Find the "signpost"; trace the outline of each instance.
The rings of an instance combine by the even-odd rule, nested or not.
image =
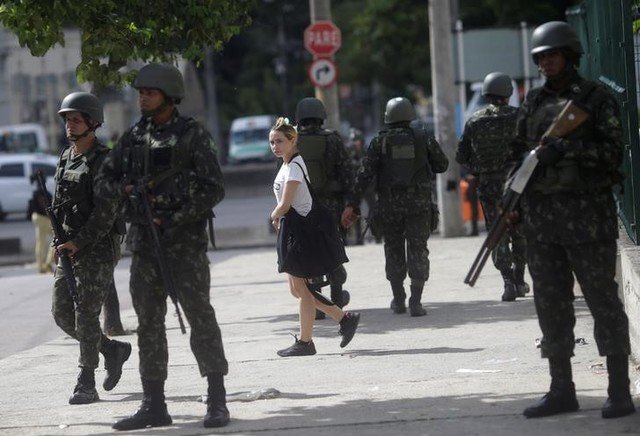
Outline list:
[[[336,85],[337,77],[337,68],[332,56],[341,48],[341,30],[331,21],[330,6],[330,0],[310,0],[310,6],[312,23],[305,29],[303,37],[305,48],[312,54],[314,59],[308,70],[310,81],[314,85],[316,97],[324,103],[328,116],[326,122],[327,128],[336,129],[340,127],[337,89]]]
[[[313,61],[308,70],[308,74],[311,81],[314,86],[322,88],[329,87],[335,83],[337,78],[337,68],[334,62],[330,59],[321,58]]]
[[[324,20],[325,21],[317,21],[308,26],[304,32],[304,45],[307,50],[316,57],[321,58],[327,58],[333,56],[334,53],[337,52],[341,45],[341,31],[333,22]]]

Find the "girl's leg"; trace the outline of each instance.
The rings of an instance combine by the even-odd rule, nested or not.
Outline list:
[[[315,305],[314,307],[331,317],[334,321],[339,322],[344,318],[345,312],[337,306],[335,305],[330,306],[325,304],[321,302],[311,295]]]
[[[306,283],[304,279],[290,276],[290,284],[292,281],[295,290],[299,298],[300,334],[300,340],[304,342],[308,342],[312,341],[313,326],[315,318],[315,298],[307,288]]]

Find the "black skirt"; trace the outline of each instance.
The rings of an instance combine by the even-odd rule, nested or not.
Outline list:
[[[312,209],[307,216],[300,215],[292,208],[281,218],[277,241],[278,267],[278,272],[285,272],[297,277],[308,278],[323,276],[333,271],[348,260],[345,250],[343,241],[338,231],[337,223],[332,212],[317,201],[313,201]]]

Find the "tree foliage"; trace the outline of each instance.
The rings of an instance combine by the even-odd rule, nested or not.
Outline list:
[[[219,51],[225,42],[250,22],[248,12],[254,0],[160,0],[156,1],[140,0],[4,0],[0,6],[0,23],[16,35],[21,46],[28,47],[34,56],[42,56],[56,44],[64,45],[64,27],[77,27],[81,33],[81,61],[75,70],[79,82],[91,81],[98,87],[110,84],[120,85],[131,80],[134,73],[122,73],[118,70],[131,60],[148,61],[174,61],[178,55],[191,60],[200,61],[204,54],[203,48],[209,46]]]
[[[395,89],[401,84],[422,83],[429,80],[430,74],[428,12],[426,0],[353,0],[340,2],[334,13],[337,22],[343,33],[343,47],[336,56],[343,72],[341,77],[346,81],[368,83],[373,79],[384,87]]]

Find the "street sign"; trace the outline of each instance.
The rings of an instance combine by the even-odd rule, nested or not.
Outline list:
[[[313,61],[308,70],[309,77],[313,85],[317,87],[328,87],[334,84],[337,79],[337,68],[334,62],[329,59],[321,58]]]
[[[304,32],[304,45],[307,50],[315,56],[320,57],[330,57],[341,47],[341,31],[332,21],[316,21],[307,27]]]

